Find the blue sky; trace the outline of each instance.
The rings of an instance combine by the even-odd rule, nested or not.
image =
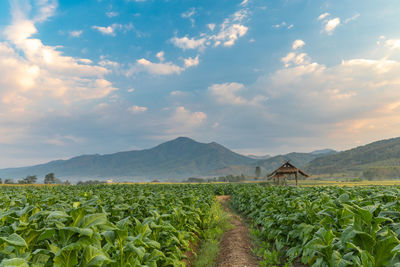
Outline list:
[[[93,0],[88,1],[56,0],[11,0],[0,2],[0,167],[23,166],[83,154],[104,153],[147,148],[179,136],[188,136],[202,142],[218,142],[238,152],[246,154],[277,154],[295,151],[306,152],[327,147],[340,150],[381,139],[400,136],[400,80],[398,76],[400,69],[400,6],[397,0],[322,1],[304,0],[269,1],[253,0],[191,1],[121,0],[117,1]]]

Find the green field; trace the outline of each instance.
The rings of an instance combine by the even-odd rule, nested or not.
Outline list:
[[[259,231],[256,232],[259,239],[263,241],[260,250],[263,260],[263,266],[273,266],[282,262],[292,263],[297,262],[312,266],[400,266],[400,186],[337,187],[263,187],[255,185],[249,185],[245,187],[236,188],[232,195],[233,206],[251,219]]]
[[[188,252],[214,224],[216,217],[212,212],[216,195],[231,195],[233,207],[250,220],[254,234],[258,240],[258,253],[262,266],[279,266],[296,262],[311,266],[400,266],[400,187],[371,185],[355,187],[348,186],[342,187],[325,185],[309,187],[303,180],[300,187],[280,187],[254,183],[238,184],[140,184],[73,186],[0,186],[0,266],[186,266]]]
[[[212,223],[213,219],[210,209],[215,200],[215,190],[213,186],[179,185],[98,185],[94,186],[49,186],[0,187],[0,266],[160,266],[185,266],[183,254],[190,249],[189,244],[200,238],[204,230]]]

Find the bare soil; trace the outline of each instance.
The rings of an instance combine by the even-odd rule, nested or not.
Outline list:
[[[230,208],[228,204],[231,196],[216,196],[217,200],[221,203],[225,211],[230,214],[232,218],[231,223],[234,227],[233,229],[228,231],[223,234],[222,240],[220,244],[220,251],[217,260],[217,267],[255,267],[259,266],[257,259],[252,252],[252,244],[249,235],[249,231],[246,225],[240,216],[236,215]]]

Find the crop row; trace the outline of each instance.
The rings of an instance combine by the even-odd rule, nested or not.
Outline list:
[[[249,185],[235,188],[232,198],[233,205],[248,216],[260,230],[259,234],[261,239],[265,241],[264,264],[269,266],[284,259],[290,263],[300,260],[304,264],[315,267],[320,266],[400,266],[400,187],[359,187],[349,188],[327,187],[300,188],[290,187],[263,187],[256,185]]]
[[[223,193],[225,189],[221,186],[179,185],[98,185],[94,186],[21,187],[0,187],[0,266],[119,266],[184,266],[185,252],[190,249],[189,243],[195,240],[212,221],[209,211],[214,199],[214,194]]]

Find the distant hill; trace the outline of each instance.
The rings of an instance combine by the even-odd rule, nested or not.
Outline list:
[[[271,157],[270,155],[259,156],[255,155],[247,155],[245,156],[253,159],[261,160],[266,159],[267,159]]]
[[[315,175],[328,174],[336,174],[341,173],[346,176],[356,176],[373,179],[380,178],[396,178],[400,177],[400,138],[394,138],[392,139],[382,140],[331,155],[317,158],[308,163],[305,170]]]
[[[263,160],[259,160],[251,163],[244,166],[243,165],[239,166],[228,166],[224,168],[216,170],[211,174],[216,175],[221,175],[232,174],[237,175],[241,174],[250,175],[254,175],[256,166],[261,166],[262,176],[270,173],[282,165],[285,161],[289,161],[295,166],[300,168],[320,156],[325,154],[302,153],[298,153],[294,152],[289,154],[274,156]]]
[[[204,176],[209,175],[210,171],[232,165],[246,165],[257,161],[236,153],[214,142],[206,144],[197,142],[189,138],[184,137],[180,137],[171,141],[159,145],[150,149],[130,151],[104,155],[84,155],[72,158],[68,160],[59,160],[39,165],[27,167],[3,169],[0,170],[0,177],[5,178],[22,178],[28,175],[36,175],[41,178],[48,173],[53,172],[59,177],[72,180],[83,179],[102,179],[113,178],[116,180],[121,179],[140,180],[174,178],[182,178],[192,176]]]
[[[333,154],[339,153],[338,152],[332,149],[322,149],[320,150],[316,150],[311,152],[311,154],[317,155],[319,156],[323,156]]]

